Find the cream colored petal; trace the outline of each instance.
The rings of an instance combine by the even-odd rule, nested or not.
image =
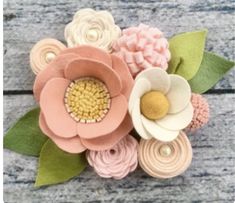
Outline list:
[[[181,111],[187,106],[190,101],[191,97],[191,90],[190,86],[187,81],[187,80],[180,76],[179,75],[171,74],[170,77],[171,82],[171,86],[169,91],[166,95],[170,104],[169,113],[176,113]]]
[[[179,130],[183,129],[187,127],[191,121],[193,117],[193,114],[194,110],[192,105],[191,102],[190,102],[186,108],[182,111],[178,113],[174,114],[169,114],[167,115],[162,119],[156,121],[157,124],[162,127],[171,130]]]
[[[142,121],[144,127],[151,136],[158,140],[165,142],[169,142],[173,140],[178,136],[180,131],[178,130],[174,131],[163,128],[155,123],[155,122],[150,120],[146,118],[142,115],[141,117]]]
[[[133,107],[131,116],[132,118],[133,125],[138,134],[144,139],[149,139],[153,137],[147,132],[143,126],[142,120],[141,120],[140,103],[140,99],[137,99],[135,102]]]
[[[170,80],[169,76],[166,71],[163,70],[159,68],[150,68],[143,71],[139,74],[137,75],[136,80],[139,80],[141,78],[146,78],[151,84],[151,89],[154,90],[159,91],[165,94],[166,93],[167,93],[170,88]]]
[[[151,90],[151,85],[148,80],[147,80],[143,78],[142,78],[137,81],[136,81],[134,86],[130,95],[128,107],[129,113],[131,114],[133,107],[137,99],[139,99],[142,95]]]

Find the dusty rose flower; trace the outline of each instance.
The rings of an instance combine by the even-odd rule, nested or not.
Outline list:
[[[125,137],[119,142],[114,146],[108,150],[102,151],[88,151],[87,154],[87,159],[89,163],[95,170],[98,175],[102,177],[107,178],[121,179],[128,175],[131,172],[135,170],[138,164],[137,155],[138,142],[131,136],[129,135]]]

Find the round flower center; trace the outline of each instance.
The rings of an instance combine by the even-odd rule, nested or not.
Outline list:
[[[50,52],[46,53],[46,54],[45,58],[47,63],[50,63],[56,56],[57,55],[53,52]]]
[[[98,33],[95,29],[92,29],[88,30],[87,34],[87,38],[89,41],[93,41],[93,42],[98,40]]]
[[[65,98],[65,105],[68,112],[74,120],[78,122],[87,123],[93,123],[101,121],[109,111],[111,99],[110,100],[110,95],[104,83],[94,78],[86,77],[87,78],[82,78],[74,81],[70,84],[66,91]]]
[[[140,107],[141,109],[141,113],[147,118],[151,120],[155,120],[163,118],[167,113],[169,109],[169,104],[168,100],[164,94],[158,91],[150,91],[146,93],[141,97]]]
[[[159,150],[159,151],[161,155],[167,157],[165,156],[170,156],[172,152],[172,150],[170,146],[166,144],[162,145]]]

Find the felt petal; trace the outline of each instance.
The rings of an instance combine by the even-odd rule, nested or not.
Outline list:
[[[53,60],[50,64],[48,64],[46,68],[40,72],[39,73],[36,77],[33,88],[34,95],[36,100],[39,101],[41,92],[43,88],[48,81],[53,78],[64,78],[64,73],[63,69],[67,66],[68,63],[75,59],[79,59],[79,56],[74,54],[62,54],[64,55],[60,55]]]
[[[158,125],[153,121],[149,120],[143,116],[141,116],[142,121],[143,125],[150,135],[155,138],[161,141],[165,142],[169,142],[173,140],[178,136],[180,131],[178,130],[174,131],[163,128]]]
[[[100,122],[92,123],[77,123],[77,131],[81,138],[89,139],[99,137],[112,133],[113,131],[117,129],[124,119],[127,112],[127,101],[125,97],[126,96],[120,95],[111,99],[111,106],[108,112],[104,118]]]
[[[131,115],[133,124],[135,129],[140,136],[144,139],[149,139],[153,137],[147,132],[143,126],[142,120],[141,120],[140,103],[140,99],[137,99],[135,102],[134,107],[133,105],[132,113]]]
[[[186,108],[182,111],[178,113],[174,114],[169,114],[167,115],[162,119],[156,121],[157,124],[162,127],[171,130],[179,130],[183,129],[187,127],[191,121],[193,117],[193,114],[194,110],[192,105],[191,102],[190,102]]]
[[[148,80],[144,78],[140,78],[140,79],[136,81],[131,93],[129,100],[128,109],[129,109],[129,113],[131,114],[133,107],[137,99],[138,99],[147,92],[151,90],[151,85]]]
[[[80,153],[86,150],[86,148],[81,142],[80,138],[77,136],[70,138],[62,138],[55,135],[48,127],[45,120],[43,113],[41,111],[39,118],[39,124],[40,128],[44,134],[45,134],[50,138],[51,138],[54,143],[60,148],[65,151],[71,153]]]
[[[62,78],[54,78],[47,82],[41,93],[40,100],[40,106],[43,113],[45,117],[46,122],[51,131],[55,134],[60,137],[68,138],[69,137],[73,137],[77,135],[77,131],[76,130],[77,126],[76,123],[68,113],[65,106],[64,102],[64,98],[66,89],[70,83],[70,81]]]
[[[122,83],[122,88],[123,86],[121,93],[127,97],[125,98],[129,99],[130,94],[134,84],[134,81],[131,75],[127,66],[122,59],[115,55],[111,55],[112,61],[112,67],[119,75],[121,79]]]
[[[83,139],[82,137],[81,142],[84,143],[82,144],[88,148],[88,149],[97,151],[106,150],[111,148],[116,144],[125,136],[131,131],[133,127],[131,119],[128,113],[127,113],[124,120],[116,130],[109,134],[107,134],[101,137],[90,139]]]
[[[171,82],[168,74],[167,73],[167,72],[160,68],[150,68],[140,72],[137,76],[135,80],[137,81],[141,78],[146,78],[151,84],[151,89],[154,90],[159,91],[165,94],[166,93],[167,93],[170,88],[170,82]]]
[[[93,47],[93,46],[82,45],[74,48],[69,48],[61,52],[62,54],[73,53],[79,55],[80,57],[98,61],[101,62],[110,67],[112,67],[112,60],[109,54],[103,50],[98,48]]]
[[[171,86],[169,91],[166,95],[170,104],[169,113],[176,113],[181,111],[187,106],[190,101],[191,97],[191,91],[190,86],[187,81],[187,80],[180,76],[179,75],[171,74],[170,76],[171,82]]]
[[[108,89],[111,96],[112,97],[119,95],[122,88],[122,85],[121,80],[119,76],[115,71],[108,67],[104,64],[97,61],[95,61],[87,59],[82,59],[78,60],[75,60],[70,63],[65,70],[65,77],[70,80],[75,80],[82,77],[93,77],[99,79],[104,82],[107,86]]]

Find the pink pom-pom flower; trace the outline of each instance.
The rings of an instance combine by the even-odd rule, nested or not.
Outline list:
[[[122,30],[122,36],[115,42],[113,46],[114,52],[122,58],[127,64],[133,76],[135,76],[142,70],[146,69],[150,67],[157,67],[161,68],[165,70],[168,68],[168,61],[170,60],[170,56],[169,45],[167,40],[162,33],[158,28],[154,28],[144,24],[141,24],[137,27],[132,27]]]
[[[90,151],[92,150],[87,151],[87,158],[88,162],[94,169],[98,175],[102,177],[107,178],[121,179],[128,175],[131,172],[135,170],[138,164],[137,153],[138,147],[138,143],[135,138],[134,139],[131,135],[127,135],[118,143],[115,146],[108,150],[100,151]]]
[[[186,131],[189,131],[193,132],[198,129],[205,125],[208,122],[209,118],[209,105],[207,101],[202,95],[198,94],[192,93],[191,100],[191,102],[194,108],[194,112],[192,121],[186,129]]]

